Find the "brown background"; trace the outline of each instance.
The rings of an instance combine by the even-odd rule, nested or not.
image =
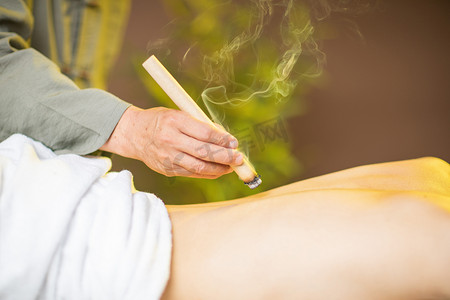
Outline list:
[[[323,48],[328,58],[324,82],[307,94],[305,114],[289,120],[289,128],[294,146],[294,152],[304,163],[305,169],[301,176],[293,181],[363,164],[406,159],[424,156],[437,156],[450,162],[450,0],[385,0],[380,9],[355,19],[365,38],[365,43],[345,36],[324,43]],[[148,41],[161,37],[161,30],[170,20],[160,1],[134,0],[122,52],[110,80],[110,91],[127,101],[142,107],[150,107],[148,96],[136,75],[130,62],[136,51],[145,52]],[[145,177],[151,172],[141,163],[115,157],[115,169],[127,168],[134,172],[137,189],[152,190],[152,184]]]

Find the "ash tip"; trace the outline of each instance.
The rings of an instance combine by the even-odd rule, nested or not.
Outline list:
[[[261,176],[257,175],[252,181],[245,183],[250,189],[254,189],[256,188],[262,183]]]

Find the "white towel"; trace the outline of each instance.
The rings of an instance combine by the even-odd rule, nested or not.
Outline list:
[[[163,202],[152,194],[133,191],[131,174],[127,171],[107,173],[112,163],[106,158],[89,158],[76,155],[56,155],[43,145],[17,133],[0,144],[0,299],[160,299],[169,278],[172,241],[170,220]]]

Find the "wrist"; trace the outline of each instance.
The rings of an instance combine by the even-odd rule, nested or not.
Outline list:
[[[137,154],[135,150],[135,140],[133,137],[133,133],[136,132],[136,124],[138,117],[139,112],[143,110],[135,106],[131,106],[126,109],[107,141],[105,143],[100,149],[101,150],[106,151],[120,155],[126,157],[133,158],[137,158]]]

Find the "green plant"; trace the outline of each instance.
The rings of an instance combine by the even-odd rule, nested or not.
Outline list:
[[[307,82],[320,75],[325,58],[316,43],[315,28],[312,24],[309,7],[300,2],[259,0],[248,1],[194,0],[166,0],[165,5],[167,10],[175,19],[170,28],[170,38],[155,42],[148,52],[156,55],[186,90],[215,121],[221,124],[240,140],[240,149],[247,154],[264,181],[257,191],[262,191],[287,183],[302,171],[302,163],[291,154],[291,147],[287,119],[301,113],[303,96],[308,87]],[[240,181],[234,173],[215,180],[180,178],[167,179],[162,176],[155,176],[161,189],[155,192],[172,203],[178,204],[219,201],[236,198],[254,193]],[[148,56],[142,54],[137,56],[134,62],[138,74],[153,99],[163,106],[175,108],[172,102],[140,65]]]

